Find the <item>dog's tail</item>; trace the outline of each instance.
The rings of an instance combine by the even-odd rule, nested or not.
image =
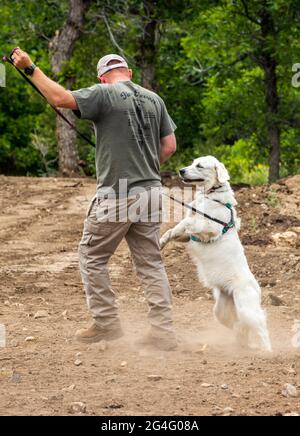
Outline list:
[[[262,343],[264,349],[271,352],[271,344],[267,326],[267,320],[265,311],[262,309],[260,299],[260,294],[255,287],[248,283],[243,287],[238,288],[233,291],[233,299],[235,306],[236,311],[239,322],[247,327],[258,335]]]

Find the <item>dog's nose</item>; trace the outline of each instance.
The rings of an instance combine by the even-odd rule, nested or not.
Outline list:
[[[180,171],[180,175],[183,177],[185,175],[186,171],[186,169],[181,169]]]

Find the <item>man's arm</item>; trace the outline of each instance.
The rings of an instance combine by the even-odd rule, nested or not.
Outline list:
[[[37,67],[31,77],[32,82],[36,85],[45,97],[50,104],[56,107],[66,108],[68,109],[77,110],[78,108],[76,101],[71,92],[66,90],[60,85],[55,82],[49,78]],[[20,69],[24,69],[31,66],[33,63],[28,54],[24,52],[18,47],[13,54],[13,61],[16,66]]]
[[[165,137],[161,138],[160,142],[161,146],[160,151],[160,164],[164,163],[175,153],[177,148],[176,137],[174,133],[172,133],[172,134]]]

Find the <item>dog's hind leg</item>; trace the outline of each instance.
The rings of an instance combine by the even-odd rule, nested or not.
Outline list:
[[[261,307],[260,298],[260,289],[255,287],[251,284],[248,283],[243,289],[235,289],[233,292],[233,297],[239,322],[238,325],[238,330],[239,340],[245,342],[245,338],[248,330],[252,331],[258,335],[261,341],[262,348],[267,351],[272,351],[270,339],[267,327],[266,315],[264,311]]]
[[[232,295],[218,289],[214,289],[214,295],[216,302],[214,309],[214,314],[218,321],[223,325],[232,330],[238,320],[235,306],[234,301]]]

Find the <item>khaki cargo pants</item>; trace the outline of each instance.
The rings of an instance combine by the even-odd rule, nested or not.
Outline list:
[[[89,208],[84,226],[83,236],[79,248],[80,268],[87,299],[88,308],[94,320],[99,326],[106,327],[119,320],[118,309],[115,292],[112,288],[107,267],[108,262],[121,242],[125,238],[129,246],[136,270],[142,281],[145,296],[149,306],[149,318],[152,328],[164,332],[173,331],[172,312],[172,298],[170,286],[161,255],[159,242],[160,236],[160,222],[154,222],[109,222],[99,219],[102,205],[100,199],[94,198]]]

